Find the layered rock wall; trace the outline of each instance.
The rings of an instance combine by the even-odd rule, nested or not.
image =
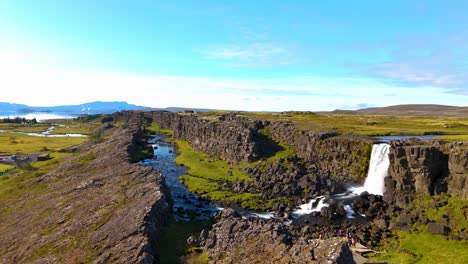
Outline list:
[[[387,202],[402,205],[406,205],[412,201],[414,195],[421,194],[431,195],[443,193],[448,193],[461,198],[467,198],[468,183],[467,179],[468,173],[468,147],[462,143],[448,143],[436,140],[428,141],[418,140],[414,140],[396,141],[392,141],[389,157],[390,161],[389,176],[385,180],[385,184],[386,190],[383,196]]]
[[[250,162],[257,160],[263,156],[268,149],[267,138],[258,132],[263,126],[261,122],[231,115],[225,115],[219,120],[212,120],[204,119],[195,115],[187,114],[183,115],[169,112],[152,112],[148,114],[160,127],[173,130],[175,138],[181,139],[189,142],[192,148],[197,151],[203,151],[213,156],[217,156],[231,163]]]
[[[313,133],[297,130],[294,124],[286,122],[274,122],[268,125],[272,137],[276,140],[284,143],[293,148],[297,154],[307,162],[315,163],[319,170],[328,174],[335,178],[346,180],[353,178],[357,180],[366,178],[372,146],[374,139],[361,136],[340,136],[333,132],[325,133]]]
[[[253,120],[233,114],[223,115],[220,119],[215,121],[204,119],[196,115],[178,114],[167,112],[152,112],[147,115],[161,127],[173,130],[175,137],[188,141],[195,150],[202,151],[214,156],[218,156],[232,163],[251,162],[268,156],[278,146],[267,135],[276,141],[281,142],[290,147],[307,163],[316,165],[320,172],[345,180],[352,178],[363,180],[366,176],[373,140],[363,136],[339,136],[335,133],[309,133],[302,131],[297,131],[293,123],[283,122],[273,122]]]

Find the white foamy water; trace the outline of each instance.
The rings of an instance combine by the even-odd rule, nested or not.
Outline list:
[[[346,213],[346,218],[354,218],[355,212],[350,205],[344,205],[344,209]]]
[[[321,210],[324,207],[329,206],[328,204],[324,202],[323,196],[320,196],[314,199],[311,199],[309,203],[305,204],[299,206],[299,209],[294,210],[293,213],[293,214],[298,215],[302,215],[309,214],[313,212],[317,212]],[[315,207],[313,206],[317,199],[321,199]]]
[[[384,179],[388,176],[389,160],[389,155],[390,145],[385,143],[375,144],[374,143],[373,147],[370,161],[368,174],[364,186],[352,188],[350,190],[357,194],[359,194],[365,191],[371,194],[383,195],[385,187],[384,184]]]

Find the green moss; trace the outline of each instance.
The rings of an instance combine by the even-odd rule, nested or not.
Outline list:
[[[186,141],[180,140],[175,140],[177,148],[176,149],[178,155],[175,160],[177,164],[183,165],[189,169],[189,175],[214,181],[223,180],[234,182],[242,180],[251,181],[251,179],[244,171],[242,166],[238,165],[232,165],[220,159],[211,157],[205,153],[196,151],[194,151]]]
[[[386,261],[390,263],[465,263],[468,258],[468,241],[464,240],[460,241],[446,240],[444,236],[429,234],[426,229],[421,231],[413,232],[399,231],[393,239],[386,244],[385,248],[386,252],[382,255],[372,258],[373,260]]]
[[[117,121],[119,122],[115,122],[114,125],[116,127],[124,127],[125,126],[125,122],[121,121]]]
[[[151,124],[151,125],[146,128],[146,130],[151,132],[160,134],[164,134],[172,136],[175,133],[170,129],[165,129],[161,128],[158,124],[154,123]]]
[[[0,164],[0,174],[4,172],[8,171],[14,168],[15,168],[15,166],[7,164]]]
[[[96,154],[95,154],[91,152],[90,153],[83,155],[81,155],[78,159],[81,164],[85,164],[88,163],[93,160],[97,158]]]
[[[213,158],[202,152],[194,151],[186,141],[179,140],[175,140],[178,155],[175,162],[188,168],[188,175],[181,176],[180,178],[190,191],[208,198],[214,201],[218,201],[232,204],[233,203],[245,208],[258,209],[263,209],[272,204],[262,202],[259,194],[249,193],[245,193],[237,194],[223,187],[221,183],[223,181],[233,182],[244,181],[253,181],[245,172],[245,168],[255,164],[249,164],[233,165],[219,159]]]
[[[176,221],[172,216],[170,220],[163,232],[156,242],[156,247],[159,254],[159,263],[166,264],[181,263],[181,257],[186,254],[190,254],[197,249],[192,248],[188,248],[186,240],[193,235],[198,236],[203,229],[208,229],[212,223],[208,221]],[[195,260],[207,260],[208,256],[206,254],[201,254],[204,256],[196,256],[183,263],[208,263],[206,262],[191,262]]]
[[[429,220],[434,221],[438,221],[444,214],[450,217],[449,226],[454,234],[457,235],[459,229],[463,229],[468,230],[468,222],[466,219],[465,213],[468,208],[468,200],[463,199],[446,195],[438,195],[433,197],[426,195],[419,195],[415,197],[410,209],[416,213],[419,210],[424,210],[426,216]],[[441,201],[447,202],[447,204],[443,206],[436,208],[434,204],[435,199]]]

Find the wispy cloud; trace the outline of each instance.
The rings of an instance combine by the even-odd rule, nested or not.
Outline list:
[[[448,93],[461,94],[468,95],[468,45],[468,32],[459,32],[457,33],[437,34],[425,36],[418,36],[408,39],[401,39],[392,41],[379,47],[375,46],[373,51],[389,50],[389,57],[384,61],[377,61],[374,63],[363,66],[366,74],[388,83],[410,87],[417,87],[426,86],[442,88]]]
[[[251,44],[237,45],[225,45],[203,50],[200,52],[205,58],[213,60],[218,60],[230,66],[239,67],[260,67],[281,66],[285,66],[303,62],[303,60],[299,59],[290,48],[274,43],[249,43]]]
[[[429,86],[449,88],[458,87],[467,87],[464,89],[468,89],[468,76],[466,73],[458,72],[453,69],[444,71],[429,67],[423,63],[388,62],[374,65],[369,69],[369,73],[378,77],[380,77],[392,82],[399,83],[406,85],[421,86]]]

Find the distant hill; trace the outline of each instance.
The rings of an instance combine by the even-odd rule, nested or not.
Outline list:
[[[441,116],[468,117],[468,107],[463,107],[443,105],[421,104],[409,104],[405,105],[399,105],[384,107],[377,107],[355,110],[336,110],[331,113],[344,114],[349,114],[372,115],[401,115],[424,116]]]
[[[104,114],[127,110],[162,110],[176,112],[187,110],[191,110],[201,112],[212,111],[209,109],[202,109],[178,107],[154,108],[136,105],[125,102],[107,102],[97,101],[76,105],[66,105],[45,107],[37,106],[30,106],[22,104],[17,104],[4,102],[0,102],[0,115],[22,115],[30,113],[51,113],[72,116],[77,116],[83,114]]]
[[[151,110],[152,108],[130,104],[123,102],[105,102],[97,101],[83,104],[75,105],[51,106],[52,107],[31,106],[20,104],[15,104],[0,102],[0,112],[24,114],[35,112],[54,113],[59,113],[71,115],[90,114],[112,113],[113,112],[125,110]]]

